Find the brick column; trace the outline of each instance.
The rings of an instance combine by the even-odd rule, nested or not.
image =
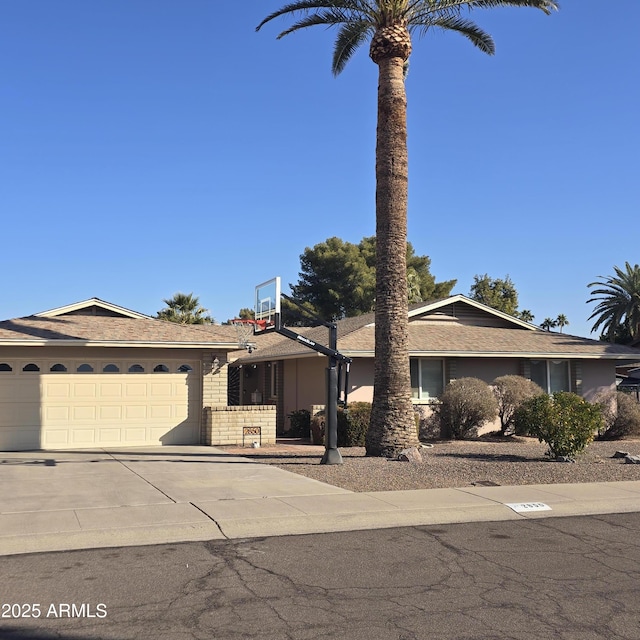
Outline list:
[[[219,353],[212,351],[203,354],[202,363],[203,382],[202,393],[202,402],[204,407],[209,406],[227,406],[228,363],[226,357],[227,354],[223,352]],[[217,367],[213,362],[216,358],[218,359]]]

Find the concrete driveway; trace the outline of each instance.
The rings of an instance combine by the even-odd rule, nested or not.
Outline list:
[[[33,551],[225,538],[215,518],[233,515],[300,515],[300,511],[279,501],[290,497],[344,494],[348,491],[240,457],[228,455],[211,447],[174,447],[128,448],[66,451],[0,453],[0,554]]]
[[[0,453],[0,555],[45,551],[167,543],[185,541],[255,537],[404,526],[640,511],[640,482],[628,482],[444,489],[355,493],[210,447],[177,447],[127,448],[68,451]]]

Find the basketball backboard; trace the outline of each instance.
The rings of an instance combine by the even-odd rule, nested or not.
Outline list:
[[[281,281],[280,277],[275,277],[255,287],[255,306],[254,304],[255,317],[254,334],[279,328],[281,305]]]

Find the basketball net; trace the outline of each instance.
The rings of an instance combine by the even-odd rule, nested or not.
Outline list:
[[[255,327],[259,327],[262,331],[266,326],[266,321],[262,320],[257,321],[252,319],[234,319],[230,322],[236,329],[239,348],[248,349],[250,345],[250,340],[255,332]]]

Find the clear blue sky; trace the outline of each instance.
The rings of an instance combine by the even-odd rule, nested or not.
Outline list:
[[[377,70],[363,47],[336,80],[329,70],[334,33],[317,27],[276,41],[275,36],[287,23],[279,20],[255,34],[254,26],[284,0],[91,0],[0,0],[0,213],[2,221],[2,319],[22,316],[95,296],[151,315],[176,291],[194,292],[219,322],[234,316],[241,307],[252,306],[254,284],[279,274],[285,283],[296,282],[303,250],[334,235],[354,243],[374,232],[374,155]],[[475,274],[510,275],[519,292],[521,309],[532,309],[537,322],[563,312],[571,321],[565,332],[589,336],[588,282],[613,272],[613,266],[639,262],[640,166],[639,0],[616,0],[611,8],[599,0],[564,0],[561,11],[550,16],[530,9],[499,9],[475,12],[475,21],[494,36],[498,53],[486,57],[457,34],[434,34],[415,41],[408,80],[410,167],[409,237],[419,255],[430,255],[437,280],[458,278],[455,292],[468,294]]]

